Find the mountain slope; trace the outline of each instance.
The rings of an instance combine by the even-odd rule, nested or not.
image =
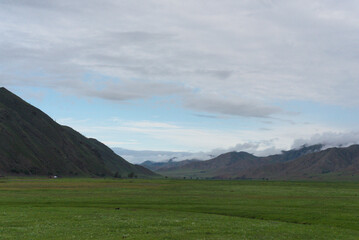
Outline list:
[[[242,178],[253,178],[258,179],[262,178],[277,179],[311,179],[340,178],[347,176],[359,175],[359,145],[353,145],[346,148],[330,148],[319,152],[308,154],[291,161],[249,169],[244,172],[238,172],[237,177]]]
[[[89,139],[80,134],[69,127],[59,125],[43,112],[27,103],[9,91],[4,88],[0,88],[0,174],[4,175],[15,174],[38,175],[56,175],[79,176],[112,176],[115,174],[125,176],[132,172],[139,176],[150,176],[155,174],[141,167],[136,166],[129,163],[119,156],[106,146],[94,139]]]

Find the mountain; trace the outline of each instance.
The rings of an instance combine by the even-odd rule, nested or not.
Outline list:
[[[303,146],[299,149],[295,149],[288,151],[284,151],[280,154],[273,155],[266,157],[258,157],[246,152],[231,152],[222,154],[210,160],[190,163],[180,166],[175,166],[171,168],[162,169],[162,168],[155,170],[160,174],[173,177],[190,177],[194,178],[198,177],[207,178],[235,178],[239,176],[239,174],[249,169],[272,164],[286,162],[307,154],[319,151],[322,147],[322,145],[314,145],[312,146]]]
[[[0,175],[51,175],[74,176],[128,176],[128,174],[136,175],[142,177],[155,176],[156,174],[141,166],[130,164],[106,146],[95,139],[87,138],[69,127],[59,125],[48,116],[40,110],[27,103],[20,98],[4,88],[0,88]]]
[[[140,164],[140,165],[145,167],[153,171],[164,171],[167,169],[175,167],[180,167],[189,163],[195,162],[199,162],[201,160],[192,159],[190,160],[174,161],[174,159],[170,159],[170,160],[162,162],[146,161]]]
[[[291,161],[253,168],[243,172],[238,172],[236,177],[241,178],[259,179],[263,178],[270,179],[292,180],[299,179],[349,179],[353,177],[359,176],[359,145],[354,145],[344,148],[330,148],[322,151],[309,154],[303,156]]]

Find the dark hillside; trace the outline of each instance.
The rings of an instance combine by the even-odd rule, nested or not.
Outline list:
[[[0,174],[7,175],[14,175],[18,174],[31,175],[55,175],[78,176],[112,176],[117,173],[123,176],[133,172],[137,175],[144,176],[154,175],[153,173],[131,164],[126,161],[117,155],[109,148],[96,140],[87,138],[72,129],[68,127],[59,125],[48,116],[40,110],[34,107],[4,88],[0,88]]]

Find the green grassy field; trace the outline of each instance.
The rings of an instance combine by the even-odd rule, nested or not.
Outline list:
[[[76,179],[0,179],[0,239],[152,239],[359,239],[359,183],[309,182],[276,182],[242,181],[162,180]]]

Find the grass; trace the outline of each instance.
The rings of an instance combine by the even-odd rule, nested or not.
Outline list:
[[[193,180],[151,180],[87,179],[0,179],[0,239],[149,239],[359,239],[359,182],[277,182],[255,181],[215,181]]]

